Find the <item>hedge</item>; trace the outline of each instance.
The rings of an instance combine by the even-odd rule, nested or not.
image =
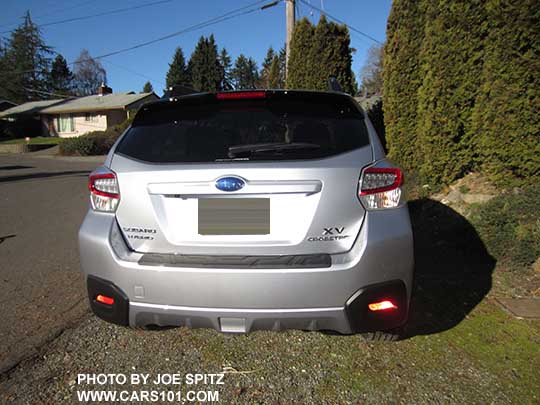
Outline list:
[[[448,184],[469,171],[480,169],[486,171],[492,180],[504,186],[540,182],[540,65],[538,58],[540,51],[540,10],[537,0],[514,1],[510,0],[422,0],[418,1],[394,0],[389,20],[383,62],[383,91],[386,134],[390,157],[406,169],[420,172],[423,180],[433,185]]]
[[[60,154],[65,155],[76,155],[81,156],[100,155],[107,154],[110,149],[118,138],[131,123],[132,118],[123,122],[104,131],[96,131],[77,137],[62,139],[60,143]]]

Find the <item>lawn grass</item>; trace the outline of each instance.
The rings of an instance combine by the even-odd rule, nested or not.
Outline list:
[[[61,138],[57,137],[33,137],[35,138],[30,138],[30,140],[27,144],[38,145],[56,145],[60,143]],[[23,138],[19,138],[17,139],[13,139],[2,141],[0,141],[0,144],[25,144],[27,143],[25,139]]]

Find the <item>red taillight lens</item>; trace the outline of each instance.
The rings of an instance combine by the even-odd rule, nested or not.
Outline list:
[[[371,167],[364,170],[360,183],[358,192],[360,200],[368,210],[373,210],[398,207],[401,201],[401,186],[403,183],[403,175],[401,170],[396,168],[385,168]]]
[[[113,305],[114,303],[114,298],[106,296],[100,294],[96,296],[96,301],[107,305]]]
[[[91,174],[89,178],[88,186],[90,193],[92,208],[97,211],[108,212],[114,212],[119,202],[120,196],[116,174],[108,169],[105,170],[101,168]]]
[[[367,168],[364,172],[361,186],[360,195],[365,195],[377,193],[392,190],[402,185],[403,181],[403,175],[401,170],[396,168]]]
[[[266,98],[266,92],[262,91],[248,91],[244,92],[231,92],[217,93],[215,97],[219,100],[242,99],[257,99]]]
[[[395,310],[399,308],[391,301],[389,300],[384,300],[378,302],[372,303],[368,305],[369,310],[374,312],[378,311],[389,310]]]

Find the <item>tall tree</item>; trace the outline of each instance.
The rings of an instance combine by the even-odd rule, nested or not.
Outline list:
[[[382,57],[383,47],[379,45],[369,47],[367,59],[360,72],[361,80],[361,92],[364,96],[382,93]]]
[[[232,72],[234,86],[236,90],[245,89],[252,89],[256,88],[259,81],[258,71],[256,62],[252,58],[248,58],[244,55],[240,54],[235,62],[235,66]]]
[[[287,83],[287,88],[294,88],[324,90],[328,89],[328,78],[332,76],[336,77],[344,91],[353,94],[356,90],[355,82],[351,67],[352,63],[352,52],[348,30],[346,26],[328,22],[323,15],[315,28],[306,17],[300,20],[294,29],[289,60]]]
[[[540,184],[540,60],[540,8],[537,0],[524,0],[517,2],[510,0],[487,0],[486,7],[488,22],[488,31],[485,37],[485,53],[478,98],[474,105],[472,128],[477,153],[482,167],[493,180],[506,186],[525,183]]]
[[[54,60],[51,67],[50,76],[50,80],[49,84],[51,92],[60,95],[71,95],[73,91],[73,75],[69,68],[65,59],[61,54],[58,54]]]
[[[149,93],[153,92],[153,88],[152,84],[148,81],[144,84],[142,91],[144,93]]]
[[[221,90],[232,90],[233,88],[232,77],[231,73],[232,67],[232,60],[225,47],[221,51],[219,59],[220,63],[223,73],[223,79],[221,85]]]
[[[107,77],[106,72],[99,60],[92,58],[87,49],[83,49],[74,64],[74,85],[75,91],[78,96],[86,96],[96,94],[99,88],[103,84],[107,85]]]
[[[278,55],[279,69],[279,87],[277,88],[285,88],[286,76],[286,50],[284,45],[280,50]]]
[[[172,61],[169,65],[169,69],[166,76],[166,84],[168,88],[175,85],[188,85],[191,81],[186,64],[182,48],[177,47]]]
[[[433,184],[452,182],[472,169],[474,159],[473,140],[475,136],[471,130],[471,116],[476,97],[481,84],[480,80],[482,71],[483,49],[482,39],[485,34],[485,10],[483,0],[440,0],[436,3],[428,2],[424,39],[420,54],[422,82],[418,92],[418,126],[417,133],[421,158],[420,172],[427,181]]]
[[[217,47],[213,34],[208,38],[201,36],[191,57],[188,65],[188,69],[190,73],[193,87],[199,91],[214,92],[219,90],[223,81],[223,70],[219,60]]]
[[[4,66],[9,69],[3,73],[1,80],[7,98],[14,102],[20,103],[33,100],[48,98],[47,92],[48,88],[47,84],[50,64],[50,56],[52,52],[51,48],[44,43],[38,26],[33,23],[29,12],[27,12],[21,25],[13,31],[7,44],[3,59]]]
[[[267,74],[267,79],[268,83],[266,87],[273,89],[281,89],[283,84],[281,78],[280,63],[278,55],[274,55]]]
[[[311,80],[311,62],[308,57],[312,45],[315,32],[314,27],[305,16],[295,24],[291,41],[290,51],[286,81],[287,88],[296,89],[309,89]]]
[[[419,153],[417,145],[417,120],[418,90],[422,83],[420,55],[424,34],[426,0],[415,1],[401,0],[394,0],[387,24],[387,37],[383,54],[383,104],[386,139],[390,158],[405,169],[410,170],[416,170],[422,157]]]
[[[261,87],[266,88],[270,88],[269,82],[270,82],[269,74],[272,63],[276,55],[272,47],[269,47],[265,58],[262,64],[260,75],[261,81]]]

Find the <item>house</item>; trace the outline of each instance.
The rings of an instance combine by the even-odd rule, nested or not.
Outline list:
[[[6,110],[0,113],[0,118],[16,119],[31,118],[40,122],[41,136],[77,137],[93,131],[101,131],[121,123],[133,114],[144,103],[159,99],[155,93],[112,93],[112,88],[101,85],[97,95],[31,102],[25,103]]]

